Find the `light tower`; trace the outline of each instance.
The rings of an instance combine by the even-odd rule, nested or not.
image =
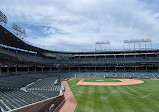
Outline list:
[[[111,45],[110,41],[97,41],[95,44],[95,52],[97,52],[100,51],[98,52],[104,51],[111,50]]]

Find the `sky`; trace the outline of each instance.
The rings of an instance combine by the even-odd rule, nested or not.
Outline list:
[[[124,48],[123,42],[124,40],[137,39],[143,39],[150,38],[153,43],[153,48],[159,48],[159,0],[0,0],[0,10],[7,16],[8,20],[7,28],[9,29],[15,23],[20,26],[26,29],[27,33],[23,40],[35,46],[50,50],[67,51],[94,51],[95,47],[95,43],[98,41],[110,41],[112,45],[107,45],[106,49],[114,49],[119,49],[128,48],[129,46],[125,44]],[[144,47],[144,45],[141,46]]]

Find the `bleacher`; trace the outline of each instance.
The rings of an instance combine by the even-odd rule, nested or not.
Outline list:
[[[6,111],[10,110],[23,106],[34,103],[39,101],[59,95],[61,87],[61,83],[57,83],[55,86],[54,83],[58,78],[55,75],[51,73],[44,74],[40,73],[42,74],[23,74],[11,76],[4,77],[0,77],[0,103],[1,111]]]
[[[70,73],[66,73],[61,75],[62,79],[73,78],[128,78],[143,79],[155,79],[159,77],[159,72],[152,73],[150,72],[74,72]]]
[[[153,72],[152,74],[158,79],[159,79],[159,73],[157,72]]]

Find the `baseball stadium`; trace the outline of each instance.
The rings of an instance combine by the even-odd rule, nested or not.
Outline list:
[[[8,21],[7,17],[1,10],[0,12],[0,63],[0,112],[159,112],[159,49],[152,47],[152,40],[148,39],[124,40],[124,44],[130,45],[130,44],[134,45],[134,49],[126,49],[115,50],[111,49],[103,50],[101,46],[105,45],[109,46],[111,41],[99,41],[95,43],[95,51],[68,51],[48,50],[28,43],[23,40],[26,34],[26,30],[14,23],[10,29],[7,27]],[[140,45],[143,44],[145,48],[135,48],[136,43]],[[149,43],[151,47],[146,47]]]

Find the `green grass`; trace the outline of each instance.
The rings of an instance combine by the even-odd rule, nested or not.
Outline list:
[[[77,102],[77,106],[75,110],[75,112],[159,112],[159,80],[144,79],[145,83],[136,85],[118,86],[88,86],[76,85],[76,84],[79,80],[80,79],[75,79],[68,82],[68,83],[74,95]]]
[[[93,79],[85,79],[84,82],[122,82],[119,80],[107,79],[95,79],[91,78]],[[102,81],[97,81],[99,80],[104,80]]]

